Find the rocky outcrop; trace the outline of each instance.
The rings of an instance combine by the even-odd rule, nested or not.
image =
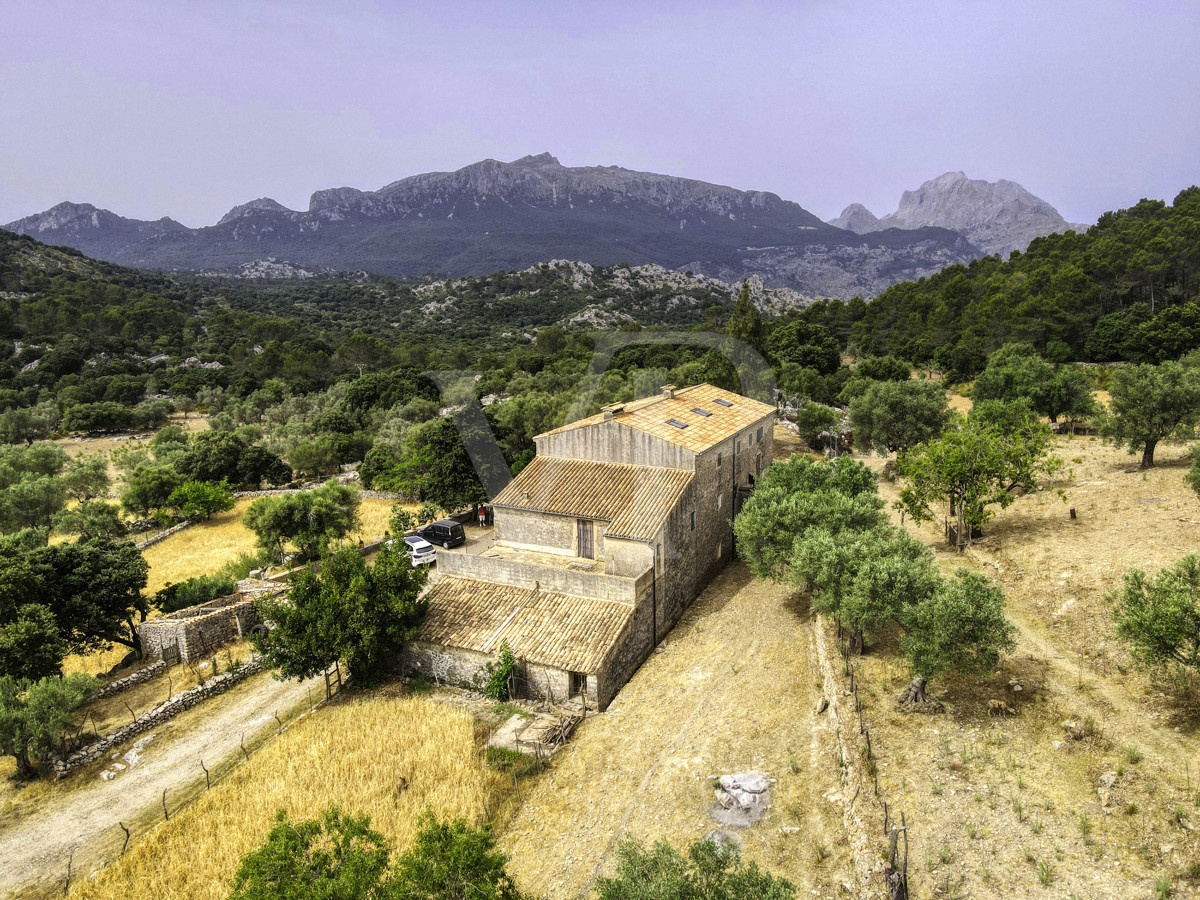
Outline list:
[[[188,233],[190,229],[175,220],[165,217],[152,221],[130,219],[86,203],[63,202],[43,212],[23,218],[4,226],[8,230],[31,236],[44,243],[69,246],[95,257],[115,261],[115,257],[121,255],[126,247],[167,235]]]
[[[1088,226],[1068,223],[1051,204],[1034,195],[1015,182],[1003,179],[995,182],[968,178],[962,171],[949,172],[926,182],[917,189],[903,192],[898,210],[877,219],[861,204],[850,204],[832,224],[862,234],[875,233],[891,228],[909,230],[932,226],[956,231],[985,253],[1006,256],[1014,250],[1024,250],[1034,238],[1071,229],[1084,231]]]
[[[859,234],[864,234],[880,230],[882,227],[878,218],[868,209],[860,203],[852,203],[844,209],[840,216],[830,221],[831,225]]]
[[[290,214],[294,212],[271,198],[263,197],[234,207],[219,220],[218,224],[222,225],[259,212]]]

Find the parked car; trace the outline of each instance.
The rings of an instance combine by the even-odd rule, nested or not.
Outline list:
[[[463,545],[466,541],[465,532],[462,525],[452,519],[443,519],[415,530],[417,536],[437,546],[447,549]]]
[[[412,566],[428,565],[436,562],[436,548],[423,538],[415,536],[405,536],[402,541],[409,547]]]

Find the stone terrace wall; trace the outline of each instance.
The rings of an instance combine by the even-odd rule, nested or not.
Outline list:
[[[166,669],[168,665],[160,659],[125,677],[102,686],[92,695],[92,699],[99,699],[117,693],[135,685],[146,682]]]
[[[66,777],[72,770],[97,760],[115,746],[129,739],[152,729],[190,708],[213,696],[223,693],[247,677],[262,671],[261,662],[252,660],[159,704],[130,724],[120,727],[96,742],[62,759],[52,755],[48,759],[57,778]]]

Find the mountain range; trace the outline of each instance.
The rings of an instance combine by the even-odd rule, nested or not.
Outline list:
[[[879,219],[861,203],[853,203],[828,224],[863,235],[893,228],[916,229],[934,225],[957,231],[987,254],[999,254],[1005,258],[1014,250],[1023,251],[1034,238],[1069,230],[1084,231],[1087,225],[1068,223],[1051,204],[1034,195],[1015,182],[1003,179],[995,182],[971,179],[960,171],[946,173],[921,185],[916,191],[904,191],[897,210]]]
[[[565,167],[548,152],[508,162],[485,160],[454,171],[412,175],[371,192],[344,187],[315,191],[306,210],[292,210],[267,197],[236,205],[214,225],[191,229],[168,217],[153,222],[128,219],[88,204],[64,203],[4,226],[9,230],[124,265],[170,271],[240,272],[266,258],[287,268],[354,270],[404,277],[427,274],[460,276],[519,269],[550,259],[570,259],[596,264],[654,264],[734,282],[758,274],[768,287],[789,288],[807,296],[873,297],[892,284],[932,274],[945,266],[977,258],[986,250],[961,227],[946,227],[946,222],[968,220],[982,238],[988,236],[983,217],[972,218],[966,193],[953,202],[936,199],[931,207],[955,213],[944,222],[933,216],[897,216],[896,221],[876,220],[867,210],[843,223],[826,223],[796,203],[765,191],[744,191],[700,181],[609,166]],[[934,195],[942,188],[937,179],[910,193]],[[1020,190],[1062,221],[1053,208]]]

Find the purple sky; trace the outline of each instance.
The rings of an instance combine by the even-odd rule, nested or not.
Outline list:
[[[881,215],[896,208],[901,192],[952,168],[975,178],[1016,180],[1081,223],[1145,196],[1168,199],[1200,177],[1200,5],[1182,2],[774,2],[523,2],[519,3],[77,2],[5,3],[0,53],[0,223],[66,201],[91,202],[136,219],[169,215],[191,226],[211,224],[236,203],[265,195],[302,210],[316,189],[345,185],[371,190],[409,174],[550,150],[566,165],[614,164],[778,193],[829,219],[854,200]]]

